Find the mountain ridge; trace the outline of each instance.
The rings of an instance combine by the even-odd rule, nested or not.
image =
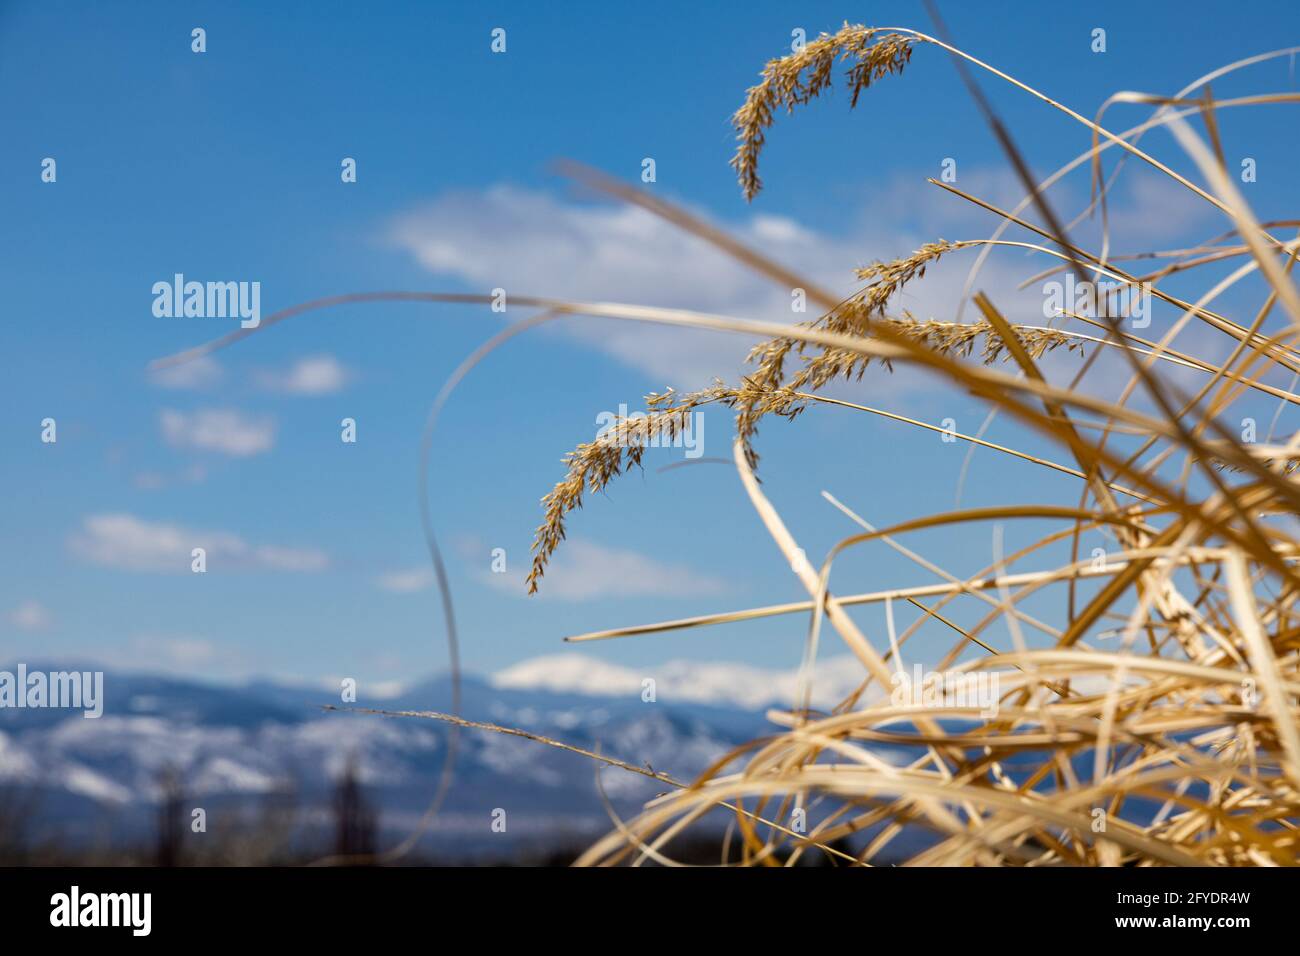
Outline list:
[[[229,832],[290,793],[297,807],[295,839],[300,846],[328,847],[334,790],[349,763],[377,812],[383,843],[409,835],[436,791],[451,728],[438,720],[325,711],[321,704],[349,707],[337,690],[256,680],[225,686],[181,677],[105,670],[103,717],[85,720],[77,710],[0,708],[0,806],[25,806],[24,838],[82,847],[95,841],[138,846],[151,840],[171,774],[188,810],[203,807],[212,833]],[[729,751],[771,729],[758,710],[734,705],[735,693],[712,693],[726,674],[715,670],[694,686],[672,668],[656,668],[656,699],[644,700],[635,669],[600,672],[598,681],[576,682],[542,663],[526,673],[462,676],[463,716],[517,728],[687,779]],[[611,825],[596,780],[597,766],[587,758],[516,737],[469,729],[460,731],[455,774],[448,799],[420,847],[463,857],[516,857],[585,839]],[[451,679],[444,673],[413,683],[394,696],[370,697],[363,681],[355,705],[386,710],[450,711]],[[664,785],[618,768],[599,770],[602,789],[620,815],[634,812]],[[757,701],[756,681],[773,679],[770,673],[748,673],[737,679],[741,699]],[[30,661],[29,670],[86,669],[84,662]],[[511,822],[505,834],[491,830],[492,812],[505,809]],[[207,836],[186,834],[186,839],[201,847]]]

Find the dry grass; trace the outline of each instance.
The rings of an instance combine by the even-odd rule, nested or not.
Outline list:
[[[671,863],[672,841],[720,808],[729,813],[745,864],[790,865],[812,853],[867,866],[887,859],[930,865],[1294,865],[1300,820],[1300,578],[1295,571],[1300,436],[1247,443],[1228,425],[1247,394],[1296,406],[1300,298],[1291,279],[1298,242],[1272,233],[1297,221],[1258,222],[1222,163],[1216,116],[1221,110],[1300,101],[1292,92],[1212,100],[1207,83],[1290,52],[1281,50],[1219,68],[1171,98],[1121,94],[1111,101],[1156,107],[1149,120],[1118,133],[1081,114],[938,38],[907,29],[847,26],[767,65],[735,116],[739,144],[733,163],[747,198],[759,192],[758,160],[778,109],[792,110],[830,89],[839,63],[854,104],[871,83],[901,72],[916,48],[932,47],[1076,122],[1092,145],[1008,209],[941,183],[952,199],[984,209],[997,225],[991,237],[937,242],[858,273],[864,287],[843,302],[680,209],[584,173],[594,184],[668,218],[782,286],[802,286],[821,314],[809,323],[790,325],[615,303],[579,303],[512,296],[512,303],[546,311],[504,331],[459,368],[439,401],[496,344],[557,315],[580,315],[722,330],[763,338],[737,383],[648,396],[646,419],[630,419],[566,456],[566,475],[544,499],[528,587],[537,591],[576,507],[641,461],[645,438],[674,434],[697,408],[723,405],[735,413],[734,463],[742,490],[808,596],[805,600],[611,629],[569,639],[605,640],[787,615],[807,618],[806,674],[828,627],[861,664],[861,685],[828,713],[809,709],[807,687],[790,708],[769,713],[777,732],[727,755],[689,784],[655,773],[673,787],[588,850],[582,864]],[[827,495],[846,519],[846,537],[814,568],[798,562],[799,544],[756,479],[758,425],[770,415],[792,420],[813,406],[832,405],[928,430],[936,425],[820,392],[901,365],[925,370],[984,403],[1014,436],[999,443],[962,433],[955,439],[1077,479],[1077,494],[1053,505],[1006,504],[916,517],[879,530]],[[1048,327],[1012,325],[986,293],[974,296],[978,322],[922,320],[889,311],[899,292],[943,256],[974,255],[972,289],[984,262],[1002,249],[1036,255],[1027,283],[1067,270],[1079,277],[1151,284],[1161,337],[1143,339],[1115,316],[1063,314]],[[1065,232],[1087,214],[1101,212],[1124,163],[1104,175],[1102,161],[1112,149],[1227,217],[1225,236],[1124,256],[1112,255],[1109,230],[1095,251],[1076,245]],[[999,676],[998,712],[889,699],[890,680],[922,627],[953,642],[934,670]],[[969,575],[955,574],[903,543],[912,531],[1050,520],[1057,530]],[[917,585],[839,595],[828,588],[836,557],[874,541],[927,572]],[[1080,217],[1064,227],[1047,202],[1047,189],[1084,164],[1092,165],[1095,197]],[[307,309],[364,299],[486,303],[488,297],[425,293],[383,293],[309,303],[273,316],[262,327]],[[1138,146],[1145,131],[1171,130],[1190,161],[1181,173]],[[1160,286],[1221,262],[1234,266],[1190,302]],[[1087,386],[1107,353],[1128,362],[1128,387],[1096,396]],[[1260,283],[1263,299],[1252,316],[1225,315],[1218,301],[1248,280]],[[1040,360],[1059,348],[1083,354],[1069,382],[1053,382]],[[1102,563],[1080,556],[1084,534],[1107,527],[1118,544]],[[849,608],[883,607],[884,633],[865,634]],[[1185,396],[1161,371],[1199,374],[1196,393]],[[900,632],[893,610],[904,603],[921,615]],[[425,715],[490,732],[519,733],[446,715]],[[1120,265],[1162,259],[1161,268],[1140,277]],[[1020,449],[1032,438],[1058,449],[1051,458]],[[1028,169],[992,115],[1021,179]],[[1204,346],[1212,334],[1229,350],[1224,359]],[[885,744],[908,755],[901,763],[881,759]],[[796,808],[807,813],[807,828],[790,825]],[[1059,611],[1052,617],[1036,610],[1047,597]],[[244,337],[241,331],[181,359]]]
[[[856,106],[859,96],[872,82],[892,73],[901,73],[910,57],[915,38],[888,32],[875,39],[881,31],[846,24],[836,34],[822,36],[807,43],[801,51],[769,63],[763,72],[762,81],[748,90],[746,101],[733,117],[740,144],[732,161],[747,199],[752,199],[762,187],[757,172],[758,158],[765,141],[765,131],[773,124],[775,111],[781,108],[790,110],[818,96],[833,84],[836,60],[850,63],[847,79],[851,92],[852,105]]]
[[[1293,267],[1296,244],[1275,237],[1255,221],[1218,159],[1182,119],[1197,112],[1214,138],[1213,101],[1161,100],[1153,123],[1119,136],[940,41],[915,32],[847,26],[768,66],[734,118],[740,143],[733,164],[747,198],[759,192],[758,158],[778,107],[793,110],[832,86],[836,61],[845,62],[853,103],[871,82],[902,70],[917,43],[933,43],[1065,112],[1093,131],[1094,143],[1083,162],[1116,145],[1229,215],[1234,242],[1146,254],[1173,260],[1147,276],[1130,275],[1112,258],[1071,244],[1032,181],[1026,201],[1013,213],[950,189],[1047,244],[990,240],[936,241],[903,258],[859,271],[864,288],[844,302],[819,301],[821,317],[761,343],[749,356],[755,368],[736,385],[648,397],[649,427],[671,432],[695,408],[720,403],[736,411],[736,466],[752,504],[786,558],[795,561],[797,542],[755,481],[757,426],[769,414],[792,419],[814,403],[831,403],[938,430],[907,416],[816,394],[833,382],[859,380],[874,361],[928,368],[983,399],[996,413],[1057,444],[1077,468],[967,435],[958,438],[1082,479],[1080,497],[1057,508],[1012,505],[926,516],[878,531],[831,498],[863,530],[828,553],[820,571],[798,573],[810,600],[578,635],[574,641],[602,640],[792,614],[809,616],[808,664],[826,622],[863,664],[863,684],[829,714],[798,707],[768,714],[784,732],[726,757],[688,787],[660,797],[589,850],[582,864],[661,862],[679,833],[724,801],[769,819],[788,820],[795,807],[808,812],[809,829],[797,838],[738,813],[733,824],[748,863],[792,864],[817,847],[857,835],[860,864],[900,857],[920,865],[1287,865],[1296,863],[1300,799],[1300,624],[1297,620],[1294,526],[1273,519],[1295,515],[1300,498],[1292,478],[1300,440],[1246,443],[1221,423],[1247,391],[1297,404],[1294,393],[1264,379],[1296,367]],[[984,321],[956,323],[887,314],[899,291],[944,255],[1016,245],[1061,260],[1029,282],[1060,272],[1154,285],[1153,294],[1183,314],[1159,342],[1134,336],[1115,316],[1060,316],[1092,329],[1012,326],[986,295],[975,298]],[[918,529],[1035,516],[1061,518],[1064,529],[964,580],[894,540]],[[937,669],[971,675],[998,672],[998,713],[890,699],[891,665],[921,627],[946,629],[955,639]],[[569,455],[567,477],[547,497],[530,583],[536,590],[572,510],[640,459],[640,451],[595,442]],[[839,597],[827,590],[833,560],[845,550],[881,539],[943,582]],[[1211,188],[1205,189],[1136,148],[1138,134],[1159,123],[1173,127]],[[1197,303],[1183,301],[1158,288],[1165,278],[1234,258],[1245,264]],[[1132,381],[1117,402],[1088,395],[1086,386],[1098,353],[1117,349],[1131,363]],[[1210,310],[1225,289],[1258,272],[1269,285],[1266,300],[1247,323]],[[1225,361],[1173,347],[1174,339],[1197,320],[1236,342]],[[1052,349],[1085,350],[1091,353],[1069,386],[1052,385],[1038,363]],[[1099,563],[1076,557],[1084,530],[1111,527],[1122,550]],[[864,636],[846,606],[886,605],[888,650]],[[1194,396],[1182,396],[1156,373],[1157,362],[1198,370],[1207,380]],[[1021,610],[1030,596],[1069,590],[1060,619],[1041,621]],[[1064,566],[1011,571],[1069,541],[1076,559]],[[894,633],[892,604],[905,600],[924,613],[903,635]],[[966,626],[943,614],[976,597],[983,614]],[[886,743],[911,755],[902,764],[884,763],[875,748]],[[850,341],[831,347],[800,334],[826,331]],[[1032,204],[1043,214],[1041,227],[1021,215]],[[1084,579],[1099,583],[1085,600],[1075,590]],[[759,268],[775,280],[788,271],[773,264]],[[1146,438],[1121,451],[1122,436]],[[1009,363],[1016,377],[990,368]]]

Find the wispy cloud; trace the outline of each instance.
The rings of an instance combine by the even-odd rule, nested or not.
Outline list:
[[[73,554],[93,564],[124,570],[179,573],[191,570],[192,549],[204,548],[208,571],[222,569],[312,572],[326,569],[330,564],[328,556],[320,550],[251,543],[231,532],[197,530],[170,523],[149,521],[126,513],[90,515],[84,519],[82,529],[70,538],[69,547]]]
[[[338,393],[355,378],[355,374],[335,356],[328,354],[316,354],[302,357],[281,368],[264,368],[253,371],[249,378],[255,385],[265,390],[291,395],[308,397]],[[226,369],[212,356],[203,356],[181,364],[148,372],[149,384],[165,389],[199,391],[209,390],[227,379]]]
[[[566,202],[547,193],[498,185],[483,192],[448,194],[408,213],[392,224],[391,239],[433,273],[453,277],[485,291],[497,287],[540,295],[688,308],[777,322],[798,322],[814,316],[792,310],[792,290],[776,287],[712,246],[636,206]],[[895,188],[875,206],[847,218],[842,235],[832,235],[807,228],[790,218],[761,213],[743,222],[724,224],[729,231],[827,289],[844,296],[858,286],[852,270],[875,258],[893,259],[942,234],[929,231],[930,209],[941,200],[933,186],[906,187],[913,201],[902,203]],[[687,386],[740,370],[747,347],[746,339],[729,334],[659,327],[636,323],[576,319],[567,326],[569,334],[656,378]],[[937,267],[902,305],[924,316],[945,314],[960,291],[964,272]],[[961,207],[947,217],[947,225],[971,219],[969,211]]]
[[[224,379],[224,369],[212,356],[203,356],[186,363],[149,371],[150,383],[162,388],[182,390],[201,390],[213,387]]]
[[[548,568],[540,592],[541,597],[577,602],[608,598],[651,596],[693,597],[723,594],[732,589],[726,581],[677,563],[665,563],[631,550],[607,547],[587,540],[570,538],[558,552]],[[497,589],[521,596],[527,594],[522,577],[516,574],[485,571],[483,579]]]
[[[215,452],[233,457],[246,457],[267,451],[274,445],[275,427],[273,420],[264,417],[254,418],[232,409],[206,409],[188,413],[167,409],[161,412],[160,423],[163,436],[168,443],[177,448]]]
[[[336,357],[326,354],[302,357],[284,370],[261,370],[256,376],[259,384],[266,389],[299,396],[318,396],[336,393],[342,390],[354,376]]]
[[[435,580],[433,569],[427,566],[395,571],[380,575],[376,582],[381,589],[395,593],[413,593],[424,590],[432,586]]]
[[[48,629],[53,624],[53,615],[45,606],[34,600],[28,600],[23,602],[7,615],[7,619],[12,626],[20,630],[36,632]]]
[[[791,290],[776,287],[718,250],[644,210],[624,205],[573,202],[539,191],[500,184],[482,191],[445,194],[395,219],[389,237],[432,273],[453,278],[484,292],[497,287],[520,293],[687,308],[776,322],[798,322],[814,316],[792,311]],[[853,269],[875,260],[892,261],[937,238],[974,239],[988,236],[998,226],[995,217],[915,177],[877,185],[861,208],[847,210],[835,234],[808,228],[791,218],[760,213],[742,221],[722,224],[729,232],[835,294],[847,295],[859,286]],[[734,335],[594,319],[574,319],[566,323],[567,334],[663,382],[686,388],[741,371],[747,342]],[[975,252],[952,254],[903,291],[893,306],[921,317],[954,320]],[[999,289],[997,305],[1014,321],[1042,324],[1041,290],[1014,291],[1019,281],[1039,268],[1039,261],[1027,264],[1021,251],[999,250],[982,267],[976,288]],[[1158,225],[1171,198],[1165,187],[1136,180],[1112,200],[1112,226],[1122,226],[1125,245],[1155,243],[1167,232]],[[963,169],[961,188],[1005,207],[1014,206],[1024,195],[1009,172]],[[1052,197],[1061,212],[1073,214],[1082,199],[1058,188]],[[864,384],[895,392],[909,381],[883,375]],[[1179,203],[1179,226],[1201,212]],[[974,311],[968,306],[962,319],[974,322]]]

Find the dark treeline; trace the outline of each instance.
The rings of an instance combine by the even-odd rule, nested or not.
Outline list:
[[[337,779],[327,807],[313,808],[302,805],[295,787],[287,783],[264,794],[257,806],[212,817],[188,800],[182,773],[168,766],[157,776],[158,796],[153,833],[127,844],[105,840],[64,840],[55,835],[33,836],[39,797],[33,791],[13,786],[0,788],[0,866],[121,866],[171,867],[194,866],[301,866],[329,859],[333,865],[375,865],[369,857],[385,848],[379,836],[379,813],[363,785],[356,760],[348,760]],[[577,839],[546,849],[523,850],[507,857],[439,854],[434,849],[417,850],[388,865],[411,866],[570,866],[587,847]],[[715,866],[722,861],[722,845],[716,837],[688,836],[673,842],[668,856],[680,863]],[[739,840],[730,840],[726,863],[739,863]],[[805,865],[826,865],[830,857],[814,852],[802,860]],[[849,844],[836,845],[837,850],[853,852]]]

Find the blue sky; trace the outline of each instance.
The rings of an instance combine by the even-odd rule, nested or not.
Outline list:
[[[842,92],[776,124],[761,166],[767,189],[747,207],[726,164],[734,145],[728,119],[765,60],[788,50],[792,28],[814,35],[849,20],[929,28],[919,4],[486,4],[24,3],[0,4],[0,250],[4,260],[3,501],[0,505],[0,648],[6,658],[90,655],[115,665],[228,677],[409,679],[446,666],[436,592],[427,586],[415,493],[419,433],[432,398],[458,363],[503,324],[487,309],[407,304],[354,305],[302,317],[257,335],[169,382],[146,375],[148,361],[230,331],[232,319],[154,317],[150,287],[180,271],[191,279],[260,281],[263,314],[322,295],[386,289],[513,292],[691,307],[773,321],[789,320],[788,290],[774,289],[646,215],[595,199],[554,174],[553,161],[568,157],[636,182],[645,156],[656,160],[655,193],[684,204],[847,293],[853,268],[935,239],[984,237],[996,223],[923,182],[955,157],[961,187],[1006,203],[1018,198],[996,147],[939,50],[918,48],[906,73],[871,90],[852,113]],[[670,384],[689,388],[712,374],[735,380],[744,341],[574,319],[512,341],[473,372],[447,408],[432,451],[434,522],[447,545],[467,667],[489,671],[538,654],[564,653],[563,634],[801,598],[797,584],[741,494],[733,469],[712,465],[658,472],[683,454],[664,449],[577,514],[550,593],[528,600],[519,589],[542,496],[561,475],[560,456],[595,433],[596,415]],[[1177,4],[945,4],[957,44],[1089,115],[1116,89],[1170,93],[1212,67],[1298,41],[1300,9],[1260,2],[1239,17]],[[813,409],[794,426],[767,424],[760,437],[765,488],[813,559],[855,529],[818,496],[825,488],[878,526],[950,505],[966,447],[842,409]],[[586,647],[623,665],[689,658],[794,666],[806,623],[795,617]],[[1259,162],[1249,197],[1265,218],[1293,201],[1297,126],[1281,106],[1223,117],[1228,152]],[[1144,171],[1130,172],[1115,205],[1135,249],[1208,238],[1225,228]],[[1083,128],[982,78],[1037,172],[1046,173],[1088,147]],[[984,415],[978,403],[912,375],[873,372],[855,399],[974,432]],[[963,504],[1059,499],[1073,481],[977,454]],[[835,589],[855,592],[934,580],[878,545],[837,563]],[[908,542],[954,572],[971,572],[992,560],[988,526]],[[1283,58],[1216,84],[1217,96],[1295,89],[1294,65]],[[941,318],[951,316],[969,258],[901,303]],[[206,575],[175,567],[170,555],[191,540],[219,542]],[[987,276],[994,290],[1040,267],[1013,254],[996,258]],[[727,416],[708,416],[704,455],[729,456]],[[1156,131],[1145,142],[1162,158],[1191,169],[1170,136]],[[1071,216],[1088,189],[1077,175],[1056,195]],[[1124,129],[1147,114],[1119,106],[1111,122]],[[508,576],[490,573],[492,548],[505,548]],[[876,610],[860,617],[868,634],[884,644]],[[342,158],[357,159],[358,182],[340,182]],[[1092,28],[1107,29],[1107,53],[1090,52]],[[342,418],[357,420],[358,442],[339,441]],[[507,30],[507,53],[489,51],[494,27]],[[39,441],[44,418],[58,421],[55,445]],[[207,30],[207,52],[190,51],[192,28]],[[41,182],[42,158],[57,160],[57,182]],[[1008,529],[1012,544],[1042,528]]]

